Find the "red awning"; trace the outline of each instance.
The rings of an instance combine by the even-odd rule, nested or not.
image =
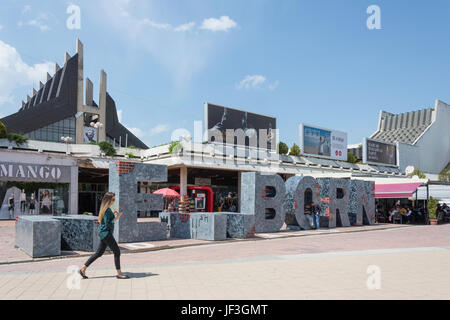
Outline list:
[[[424,183],[420,182],[415,182],[413,183],[409,183],[387,184],[375,184],[375,198],[407,198],[411,197],[413,192],[420,186]]]

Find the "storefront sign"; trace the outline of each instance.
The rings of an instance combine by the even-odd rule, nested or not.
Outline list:
[[[70,183],[70,167],[64,166],[42,165],[31,164],[13,163],[6,163],[0,162],[0,181],[14,181],[37,182],[49,182]]]
[[[211,178],[203,178],[195,177],[195,185],[198,186],[207,186],[211,185]]]
[[[347,161],[347,133],[339,131],[308,125],[301,123],[299,126],[299,140],[300,148],[305,155],[309,155],[332,159]]]

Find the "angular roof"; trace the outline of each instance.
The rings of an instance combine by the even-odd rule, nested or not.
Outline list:
[[[383,111],[381,114],[378,131],[374,133],[371,137],[373,139],[389,142],[401,142],[412,145],[432,123],[434,108],[430,108],[421,110],[398,114],[392,114]]]

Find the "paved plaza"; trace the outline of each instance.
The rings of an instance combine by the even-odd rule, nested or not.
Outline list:
[[[0,265],[0,299],[7,299],[434,299],[450,299],[450,280],[446,275],[450,265],[450,225],[433,226],[415,226],[346,233],[330,232],[326,234],[268,239],[260,241],[222,242],[138,253],[121,254],[122,270],[131,277],[126,280],[116,280],[112,255],[105,255],[94,263],[86,272],[90,279],[82,280],[73,271],[84,263],[87,257],[79,257],[23,263],[17,263]]]

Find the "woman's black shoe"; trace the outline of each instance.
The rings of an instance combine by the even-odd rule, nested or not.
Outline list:
[[[126,275],[122,274],[123,275],[116,275],[116,278],[121,279],[126,279],[130,278]]]
[[[84,274],[80,271],[82,270],[79,270],[79,274],[81,275],[83,279],[88,279],[88,277]]]

